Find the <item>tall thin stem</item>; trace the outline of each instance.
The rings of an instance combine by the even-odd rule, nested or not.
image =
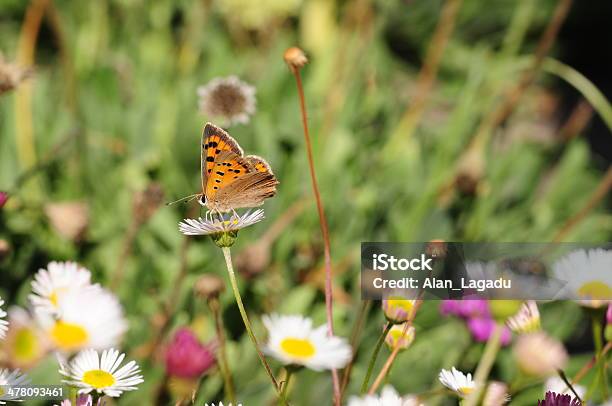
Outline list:
[[[221,317],[218,298],[214,297],[209,300],[208,303],[214,318],[217,338],[219,342],[219,362],[224,381],[225,389],[227,396],[232,404],[237,404],[235,394],[234,387],[228,360],[227,361],[226,343],[222,317]]]
[[[392,323],[388,322],[385,327],[376,344],[375,348],[368,365],[368,368],[361,387],[361,393],[365,394],[368,388],[369,382],[379,353],[383,343],[392,327]]]
[[[342,377],[341,390],[341,397],[343,397],[351,375],[353,365],[357,355],[359,337],[362,330],[365,319],[368,313],[372,303],[372,300],[364,300],[361,306],[354,325],[350,340],[352,351],[353,349],[353,355],[349,364],[345,367],[344,372]]]
[[[595,354],[597,370],[597,375],[587,393],[585,400],[587,400],[591,396],[599,382],[603,400],[607,400],[608,394],[605,359],[603,355],[604,346],[603,345],[603,330],[601,320],[597,312],[593,311],[591,316],[592,318],[592,328],[595,350]]]
[[[572,384],[567,377],[564,371],[558,368],[557,373],[562,381],[567,385],[567,388],[571,390],[575,397],[579,400],[582,405],[584,403],[583,402],[581,398]]]
[[[248,334],[266,371],[266,372],[273,384],[275,391],[280,394],[279,386],[261,350],[251,324],[249,320],[239,291],[231,257],[231,252],[229,247],[222,247],[222,252],[223,252],[228,272],[230,283],[244,324]]]
[[[612,166],[610,166],[595,190],[591,195],[586,203],[578,212],[568,219],[557,233],[553,239],[554,242],[562,242],[570,232],[587,217],[590,212],[606,197],[612,187]]]
[[[280,399],[283,405],[287,405],[288,403],[287,397],[288,395],[288,389],[292,375],[293,375],[294,369],[290,367],[285,368],[286,372],[286,376],[283,385],[281,393]]]
[[[475,389],[465,401],[465,406],[475,406],[477,403],[496,358],[501,345],[501,338],[503,330],[503,325],[500,323],[496,323],[493,331],[487,342],[483,355],[477,367],[474,378],[476,385]]]
[[[389,140],[385,148],[388,151],[398,150],[398,142],[411,136],[415,129],[418,125],[425,110],[427,100],[435,82],[440,64],[447,44],[452,34],[461,4],[463,0],[447,0],[441,12],[441,16],[438,22],[428,48],[424,63],[419,73],[416,85],[416,90],[414,98],[408,109],[404,113],[398,126]]]
[[[394,361],[402,347],[398,345],[396,345],[386,361],[371,387],[368,391],[370,395],[374,393],[380,385],[385,377],[388,373]],[[408,319],[404,324],[401,336],[404,337],[407,333],[408,330],[412,325],[418,311],[423,302],[424,290],[425,289],[421,289],[417,300]]]
[[[333,312],[332,279],[330,242],[327,222],[319,190],[315,172],[311,141],[308,124],[303,86],[299,69],[291,69],[296,79],[300,105],[302,121],[306,146],[310,175],[317,208],[324,245],[325,277],[325,296],[328,332],[329,336],[333,335]],[[332,370],[332,374],[335,402],[338,406],[340,401],[340,384],[337,370]]]

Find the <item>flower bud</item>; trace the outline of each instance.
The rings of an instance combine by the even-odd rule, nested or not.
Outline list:
[[[491,312],[491,316],[498,321],[503,323],[510,317],[516,314],[520,309],[523,303],[519,300],[490,300],[489,303],[489,307]]]
[[[406,349],[411,345],[415,338],[415,329],[412,325],[408,327],[404,334],[404,329],[406,328],[405,324],[394,324],[389,331],[385,339],[386,343],[391,350],[393,350],[398,347],[402,350]]]
[[[405,322],[412,318],[415,310],[416,300],[410,300],[395,296],[391,296],[388,298],[383,300],[382,305],[384,314],[388,321],[394,324],[400,324]]]
[[[223,280],[219,276],[212,274],[203,274],[195,281],[194,291],[196,295],[202,298],[207,299],[218,297],[225,289],[225,285]]]
[[[526,373],[531,375],[544,377],[555,374],[557,370],[563,369],[568,359],[568,355],[562,343],[555,339],[540,331],[535,333],[520,335],[514,348],[514,355],[520,368]]]
[[[492,381],[487,387],[485,394],[483,399],[482,406],[502,406],[510,401],[510,397],[508,393],[508,385],[502,382]]]
[[[212,367],[215,363],[215,358],[211,346],[202,345],[194,334],[187,328],[181,328],[175,334],[172,341],[167,345],[165,357],[166,370],[169,375],[181,378],[197,378]]]
[[[284,53],[283,57],[285,61],[291,70],[294,73],[304,66],[304,65],[309,62],[304,52],[300,48],[296,47],[289,47]]]

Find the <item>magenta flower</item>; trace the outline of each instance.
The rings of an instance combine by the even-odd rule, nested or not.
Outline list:
[[[87,394],[80,394],[76,400],[76,402],[75,406],[93,406],[93,399],[91,395]],[[71,400],[67,399],[61,402],[59,406],[72,406]],[[96,403],[96,406],[102,406],[106,403],[101,400],[103,399],[99,399]]]
[[[175,334],[172,341],[167,345],[165,357],[167,374],[182,378],[197,378],[213,366],[215,362],[214,350],[211,345],[202,345],[192,331],[187,328],[181,328]]]
[[[0,191],[0,209],[4,206],[9,197],[8,193],[6,192]]]
[[[581,406],[581,402],[577,399],[573,398],[569,395],[558,394],[550,391],[545,394],[545,399],[538,401],[538,406]]]
[[[470,332],[475,340],[479,342],[486,342],[490,337],[494,329],[495,323],[491,315],[488,301],[484,299],[473,298],[465,298],[461,300],[443,300],[439,311],[444,315],[454,315],[464,319]],[[511,331],[504,325],[501,340],[502,345],[508,345],[511,340]]]
[[[443,300],[441,307],[441,312],[444,316],[449,314],[464,318],[479,317],[490,317],[490,312],[487,300],[481,299],[467,299],[465,298],[461,300]]]
[[[479,342],[484,342],[488,341],[493,332],[496,323],[493,319],[489,318],[483,318],[475,317],[467,320],[467,324],[470,331],[475,340]],[[512,337],[511,332],[506,326],[503,326],[501,341],[502,345],[508,345],[510,342]]]

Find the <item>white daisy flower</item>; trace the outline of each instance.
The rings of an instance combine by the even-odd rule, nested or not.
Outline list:
[[[411,395],[402,397],[398,394],[394,388],[388,385],[383,388],[380,396],[372,395],[367,395],[363,397],[359,397],[353,396],[349,398],[348,406],[420,406],[421,404],[416,396]]]
[[[49,348],[49,344],[45,334],[34,321],[29,313],[25,309],[15,306],[8,308],[8,316],[10,327],[4,341],[0,342],[0,353],[5,353],[4,363],[12,368],[29,369],[48,353]]]
[[[91,275],[90,271],[73,262],[50,262],[46,269],[40,269],[35,276],[32,285],[33,294],[29,296],[30,301],[37,312],[47,312],[51,314],[57,314],[58,307],[63,297],[70,292],[74,290],[78,290],[91,285]]]
[[[2,388],[4,386],[21,386],[30,384],[30,380],[26,375],[21,373],[19,370],[15,370],[11,371],[6,369],[0,369],[0,405],[6,404],[5,400],[15,400],[19,398],[5,394]]]
[[[317,328],[313,328],[311,319],[303,317],[299,315],[285,316],[273,314],[264,316],[262,321],[270,334],[264,351],[286,365],[301,365],[317,371],[328,369],[338,369],[343,367],[351,360],[352,352],[350,346],[343,338],[327,335],[327,327],[323,325]]]
[[[179,224],[179,230],[186,235],[208,235],[226,232],[237,231],[241,229],[252,225],[264,219],[264,209],[258,209],[253,211],[247,211],[241,216],[236,213],[229,216],[224,216],[220,219],[215,217],[216,215],[211,218],[185,219]]]
[[[2,311],[2,307],[4,304],[4,299],[3,301],[1,297],[0,299],[0,339],[3,339],[6,335],[7,330],[8,332],[8,321],[4,320],[4,316],[5,318],[7,314],[3,309]]]
[[[199,108],[200,112],[213,120],[221,121],[222,126],[228,126],[232,124],[239,123],[246,124],[254,113],[256,109],[255,88],[239,79],[235,76],[230,76],[226,78],[216,78],[210,81],[207,85],[198,87],[197,92],[199,99]]]
[[[123,392],[136,390],[138,385],[144,381],[138,366],[135,361],[131,361],[119,368],[126,355],[114,349],[110,349],[102,352],[101,357],[96,350],[87,350],[80,352],[68,366],[60,362],[59,373],[63,375],[68,379],[61,381],[65,384],[79,388],[79,393],[86,394],[93,391],[111,397],[119,397]]]
[[[439,374],[439,381],[445,386],[459,395],[459,396],[464,397],[472,393],[476,389],[476,384],[472,377],[471,372],[466,375],[454,367],[450,371],[442,369]]]
[[[58,316],[52,317],[44,312],[37,314],[40,323],[56,349],[65,352],[75,352],[87,348],[102,350],[117,345],[122,335],[127,329],[127,322],[124,317],[122,308],[118,300],[113,294],[97,285],[93,285],[77,291],[72,291],[64,295],[57,310]]]
[[[545,393],[549,391],[554,392],[560,394],[564,394],[570,395],[574,398],[574,394],[564,381],[558,376],[552,376],[546,380],[544,386],[545,390],[544,391]],[[587,391],[587,388],[581,385],[573,384],[573,388],[581,399],[584,399]]]
[[[520,334],[525,333],[531,333],[540,330],[540,314],[537,305],[535,301],[526,301],[521,307],[517,314],[509,318],[506,322],[507,326],[513,331]]]
[[[608,304],[612,299],[612,251],[598,248],[589,250],[579,250],[572,252],[556,262],[553,266],[553,272],[555,277],[567,283],[566,288],[559,294],[564,298],[574,298],[578,299],[580,304],[590,307],[601,307]]]

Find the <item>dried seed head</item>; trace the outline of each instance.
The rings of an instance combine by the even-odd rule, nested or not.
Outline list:
[[[262,273],[268,265],[270,260],[270,248],[268,243],[264,241],[260,241],[248,247],[237,255],[235,262],[237,270],[246,277],[254,277]]]
[[[197,92],[199,99],[199,109],[202,114],[213,120],[220,122],[223,127],[233,124],[238,123],[246,124],[249,120],[256,110],[255,87],[252,86],[242,81],[235,76],[231,76],[226,78],[215,78],[206,85],[198,87]]]
[[[283,57],[285,61],[293,73],[299,71],[308,61],[308,60],[305,54],[300,48],[296,47],[289,47],[284,53]]]
[[[223,280],[219,276],[211,274],[204,274],[198,278],[195,284],[194,289],[195,294],[199,297],[205,299],[209,299],[218,297],[225,289],[225,284]]]
[[[143,224],[149,220],[155,213],[164,200],[164,192],[161,186],[157,183],[150,183],[145,190],[136,193],[134,196],[132,205],[134,214],[139,224]]]

